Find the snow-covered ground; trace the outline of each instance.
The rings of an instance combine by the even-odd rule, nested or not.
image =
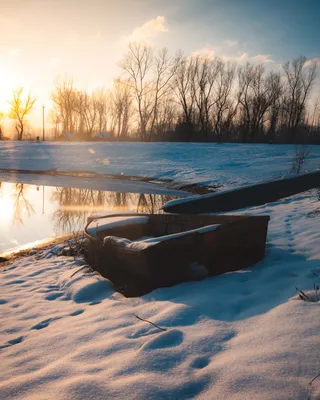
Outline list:
[[[0,399],[73,399],[188,399],[303,400],[320,399],[320,379],[310,382],[320,371],[319,355],[320,343],[320,302],[306,302],[296,298],[295,286],[314,299],[318,296],[312,288],[320,283],[320,215],[318,193],[312,191],[275,203],[250,210],[249,214],[267,214],[271,216],[266,256],[263,261],[249,269],[235,272],[197,282],[191,282],[157,290],[141,298],[127,299],[114,292],[108,281],[82,268],[84,261],[53,254],[57,248],[15,261],[0,272]],[[138,319],[135,315],[153,322],[165,330],[161,330]]]
[[[41,171],[54,170],[67,172],[74,171],[80,171],[93,172],[101,174],[148,177],[163,179],[171,179],[178,182],[216,184],[231,187],[249,184],[289,173],[295,153],[295,147],[290,145],[238,144],[193,143],[156,143],[96,142],[68,143],[16,142],[0,142],[0,169],[7,169]],[[313,146],[304,168],[308,170],[320,169],[320,146]]]

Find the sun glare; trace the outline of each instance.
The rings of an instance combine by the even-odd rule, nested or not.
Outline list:
[[[6,223],[6,224],[12,221],[12,217],[14,209],[13,203],[12,199],[8,196],[2,196],[4,197],[0,197],[0,220],[2,224]]]

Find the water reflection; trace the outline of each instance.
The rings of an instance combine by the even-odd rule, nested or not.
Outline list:
[[[13,223],[18,224],[23,224],[23,219],[26,215],[29,218],[35,212],[33,207],[32,204],[28,201],[27,196],[27,192],[28,188],[25,186],[29,186],[27,185],[21,184],[17,183],[19,184],[15,184],[15,194],[13,195],[15,199],[13,209],[14,207],[13,222]]]
[[[162,205],[173,198],[172,196],[147,194],[124,193],[96,190],[61,187],[50,187],[0,182],[0,251],[52,236],[83,230],[88,216],[96,212],[119,212],[124,211],[144,213],[159,213]]]
[[[64,233],[71,232],[74,226],[84,226],[87,220],[88,215],[98,211],[129,211],[143,213],[159,213],[161,206],[172,198],[171,196],[163,195],[128,193],[124,193],[101,191],[97,191],[88,189],[68,188],[60,188],[55,189],[52,195],[52,199],[60,205],[60,208],[55,211],[52,216],[53,221],[56,231]]]

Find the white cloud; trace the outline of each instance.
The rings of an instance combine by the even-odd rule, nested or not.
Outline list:
[[[215,50],[211,47],[209,46],[201,49],[197,50],[192,53],[192,56],[209,57],[214,57],[216,54]]]
[[[227,46],[232,47],[234,47],[238,45],[238,41],[229,40],[225,40],[224,42]]]
[[[271,63],[275,62],[270,58],[270,55],[264,54],[259,54],[252,56],[250,56],[247,52],[243,52],[243,53],[236,55],[231,55],[225,56],[223,55],[220,57],[226,61],[229,61],[236,62],[240,64],[244,64],[250,62],[248,63],[257,64]]]
[[[307,60],[304,65],[306,66],[310,66],[314,64],[312,63],[315,63],[317,68],[320,68],[320,58],[315,58],[313,59]]]
[[[133,42],[137,41],[148,42],[153,39],[157,37],[159,34],[164,33],[169,31],[167,22],[164,16],[157,16],[157,17],[148,21],[142,25],[134,29],[134,30],[127,38],[128,42]]]
[[[207,44],[202,48],[197,50],[192,53],[193,56],[214,57],[218,57],[225,61],[236,62],[240,64],[244,64],[248,62],[255,64],[260,64],[273,63],[274,61],[270,58],[270,54],[266,54],[260,53],[261,54],[251,55],[246,52],[242,52],[237,49],[238,43],[237,41],[225,40],[220,43],[214,44]]]
[[[257,55],[256,55],[251,58],[253,63],[259,63],[257,64],[275,62],[270,58],[270,54],[259,54]]]

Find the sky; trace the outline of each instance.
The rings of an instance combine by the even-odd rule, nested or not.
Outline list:
[[[57,76],[72,77],[78,86],[91,90],[103,86],[111,86],[113,78],[119,75],[120,71],[118,65],[130,41],[143,41],[160,48],[167,47],[173,52],[180,48],[187,54],[205,52],[242,63],[247,62],[263,62],[271,66],[280,64],[287,60],[303,55],[310,59],[320,58],[320,0],[314,0],[188,0],[0,0],[0,111],[8,109],[8,101],[14,88],[22,86],[38,98],[33,118],[41,124],[41,109],[43,103],[47,110],[51,107],[49,93]]]

